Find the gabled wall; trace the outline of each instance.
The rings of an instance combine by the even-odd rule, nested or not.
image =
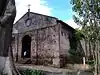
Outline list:
[[[14,25],[14,27],[16,30],[17,28],[20,33],[24,32],[35,29],[39,29],[42,28],[56,25],[58,23],[56,21],[57,19],[53,17],[42,15],[30,12],[30,13],[27,12],[24,16],[19,19]],[[29,17],[30,21],[30,25],[27,26],[27,22],[26,22]]]

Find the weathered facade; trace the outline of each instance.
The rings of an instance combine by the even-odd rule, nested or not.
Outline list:
[[[28,63],[42,65],[47,65],[51,66],[60,67],[63,62],[65,64],[67,62],[65,58],[66,57],[70,56],[69,55],[68,50],[69,52],[70,47],[69,36],[70,38],[73,34],[74,33],[74,29],[69,26],[65,23],[61,21],[56,18],[48,16],[35,13],[31,12],[27,12],[24,16],[19,19],[14,25],[14,30],[18,30],[18,33],[13,33],[13,36],[14,38],[12,42],[12,47],[15,61],[17,57],[18,61],[18,63]]]

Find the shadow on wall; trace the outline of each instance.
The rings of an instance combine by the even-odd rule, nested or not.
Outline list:
[[[69,55],[70,53],[69,59],[69,63],[75,64],[74,63],[78,64],[82,64],[83,62],[83,58],[85,55],[85,54],[80,41],[76,36],[74,33],[73,36],[71,36],[69,35],[70,46]]]

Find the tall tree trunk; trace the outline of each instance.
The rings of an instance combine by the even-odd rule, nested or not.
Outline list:
[[[95,50],[95,66],[94,75],[98,75],[98,47],[99,45],[97,40]]]
[[[4,57],[0,56],[0,75],[12,75],[11,65],[10,62],[9,57]]]
[[[13,60],[13,56],[11,47],[10,45],[9,52],[9,56],[6,57],[0,56],[0,75],[20,75],[20,74],[16,68]]]
[[[97,53],[95,49],[95,58],[94,70],[94,75],[97,75],[97,54],[96,53]]]
[[[99,69],[100,71],[100,59],[99,61],[100,55],[100,42],[99,40],[99,44],[98,48],[99,46],[98,51],[98,74],[100,74]]]
[[[89,40],[89,59],[91,60],[92,55],[91,48],[91,42]]]
[[[86,56],[86,61],[88,61],[88,53],[87,44],[87,40],[85,40],[85,44]]]
[[[93,49],[93,58],[95,61],[95,45],[96,47],[95,42],[93,45],[92,43]]]
[[[12,71],[13,75],[20,75],[20,74],[15,65],[14,59],[13,56],[12,46],[10,46],[9,52],[9,56],[10,58]]]

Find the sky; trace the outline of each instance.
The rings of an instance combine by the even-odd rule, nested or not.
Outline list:
[[[60,1],[56,0],[15,0],[16,4],[17,13],[16,17],[15,22],[27,12],[28,7],[29,3],[31,6],[30,7],[30,11],[33,12],[42,14],[55,17],[58,18],[58,19],[63,21],[70,25],[71,27],[76,28],[78,27],[75,22],[74,22],[72,17],[73,17],[72,5],[70,4],[70,0],[58,0]]]

